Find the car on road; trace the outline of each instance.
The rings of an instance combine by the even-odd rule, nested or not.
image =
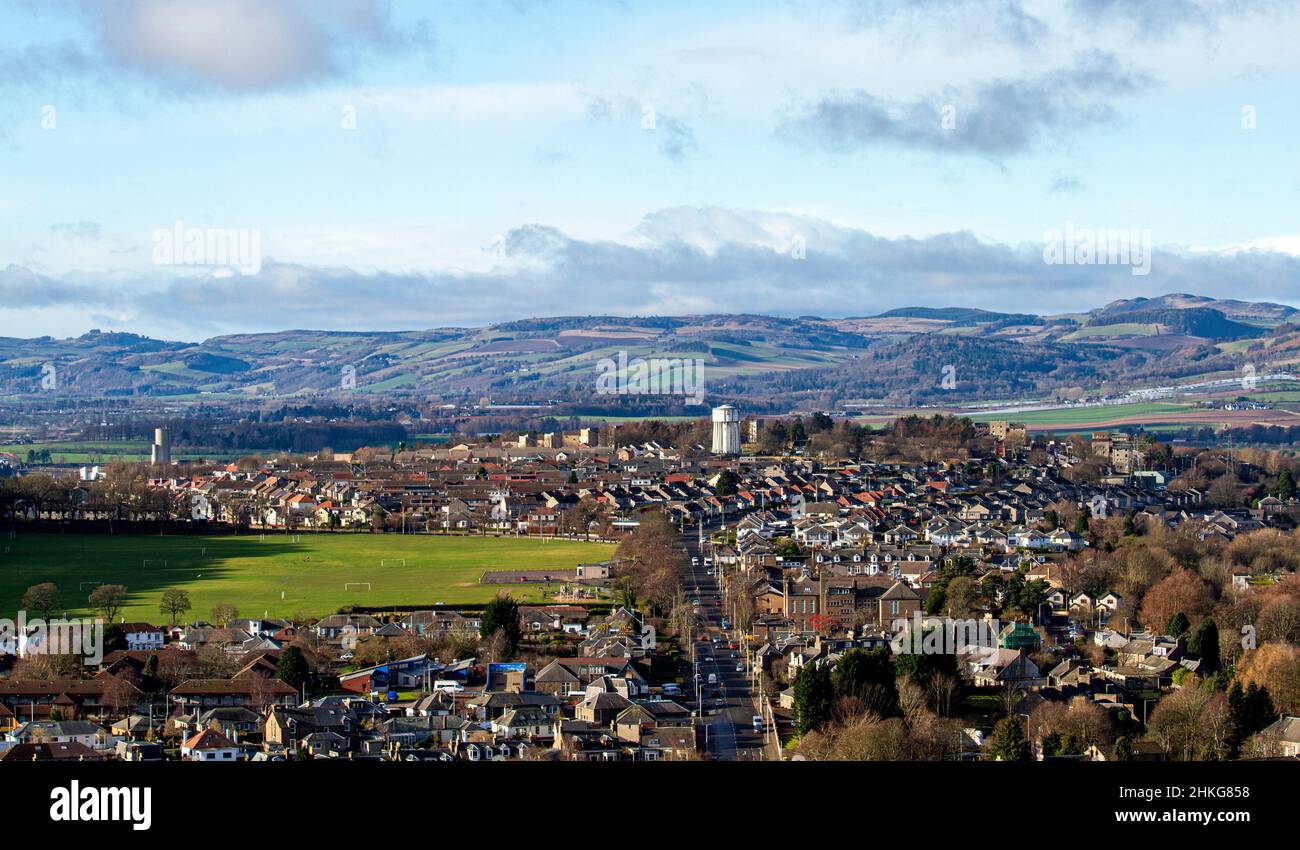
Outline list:
[[[691,559],[692,566],[699,566],[699,558],[694,556]]]
[[[763,719],[760,715],[752,715],[751,722],[755,731],[762,732],[765,726]]]
[[[717,673],[710,673],[707,680],[708,684],[712,685],[717,684]]]
[[[736,672],[741,673],[745,672],[745,667],[744,663],[737,663],[736,668]]]
[[[701,660],[706,663],[711,663],[715,661],[712,655],[704,655]]]

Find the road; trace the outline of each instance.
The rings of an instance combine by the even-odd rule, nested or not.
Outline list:
[[[688,600],[698,600],[696,623],[692,636],[691,658],[700,675],[695,695],[703,724],[704,746],[714,760],[757,760],[762,758],[764,736],[753,728],[752,717],[758,713],[741,636],[735,630],[723,631],[724,610],[719,603],[722,594],[716,569],[704,564],[708,553],[700,551],[697,527],[689,527],[682,533],[687,555],[696,561],[689,567],[685,587]],[[706,551],[708,531],[718,528],[716,524],[705,527]],[[709,684],[710,675],[716,676],[716,684]]]

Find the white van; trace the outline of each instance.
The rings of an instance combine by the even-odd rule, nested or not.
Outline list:
[[[452,693],[462,693],[465,689],[462,684],[455,680],[436,680],[433,686],[433,690],[438,691],[444,691]]]
[[[718,678],[716,673],[709,673],[708,676],[707,681],[709,685],[713,685],[717,684]]]

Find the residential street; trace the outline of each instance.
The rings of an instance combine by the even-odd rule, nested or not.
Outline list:
[[[753,718],[758,712],[741,636],[735,629],[723,630],[724,611],[720,603],[722,593],[717,570],[709,556],[708,534],[719,526],[706,523],[704,551],[701,551],[697,528],[687,528],[683,534],[687,556],[692,559],[686,583],[687,599],[698,600],[696,630],[692,636],[692,659],[698,666],[696,697],[704,723],[705,747],[711,758],[718,760],[762,760],[763,736],[754,728]]]

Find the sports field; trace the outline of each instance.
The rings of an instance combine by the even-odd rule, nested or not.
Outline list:
[[[531,539],[382,534],[266,534],[264,541],[258,533],[235,537],[64,535],[18,532],[15,538],[0,534],[0,616],[14,616],[26,587],[50,580],[59,586],[69,615],[88,614],[86,599],[96,583],[125,584],[130,598],[122,614],[127,621],[164,622],[158,610],[161,593],[168,588],[186,589],[194,606],[186,618],[207,618],[211,607],[222,602],[235,605],[243,616],[322,616],[347,605],[380,606],[431,606],[440,602],[450,606],[487,602],[506,586],[479,585],[479,577],[489,569],[555,569],[571,576],[575,564],[608,559],[615,547],[609,544]],[[522,601],[543,601],[547,591],[540,585],[508,585],[511,594]]]

